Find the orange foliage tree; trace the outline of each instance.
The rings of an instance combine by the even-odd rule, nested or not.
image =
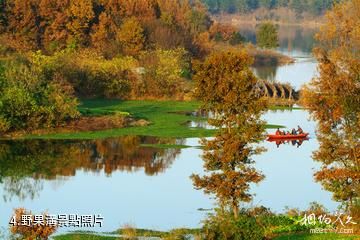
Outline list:
[[[69,16],[66,14],[66,10],[69,6],[70,1],[68,0],[61,1],[51,0],[41,0],[39,3],[39,11],[41,18],[42,23],[41,24],[44,28],[43,32],[42,41],[43,47],[49,51],[54,51],[65,46],[67,40],[69,36],[69,32],[67,28],[67,24],[69,20]]]
[[[252,155],[261,153],[264,149],[253,145],[263,139],[264,123],[259,119],[265,107],[265,103],[261,98],[254,90],[257,80],[253,74],[249,67],[253,60],[244,52],[221,52],[210,55],[204,62],[195,67],[196,73],[194,77],[196,84],[196,95],[202,102],[202,108],[207,111],[213,116],[209,121],[210,124],[218,129],[214,139],[212,140],[201,140],[204,147],[203,159],[205,163],[204,168],[212,174],[201,177],[197,175],[192,176],[195,187],[199,189],[204,189],[205,193],[215,194],[221,206],[230,206],[233,211],[235,219],[238,215],[240,201],[249,202],[253,197],[249,194],[250,184],[259,182],[263,179],[263,175],[258,172],[253,165]]]
[[[14,47],[22,46],[27,49],[35,49],[41,47],[41,33],[43,28],[40,23],[40,17],[39,12],[38,1],[34,0],[15,0],[8,3],[7,20],[8,18],[8,32],[11,33],[11,38],[13,38],[18,46]]]
[[[314,119],[318,120],[318,137],[321,146],[314,154],[314,159],[322,163],[322,169],[315,174],[316,180],[321,182],[326,189],[334,193],[334,200],[345,202],[348,209],[357,208],[359,213],[360,173],[360,0],[352,0],[336,5],[332,11],[328,13],[326,23],[317,35],[319,46],[313,50],[319,64],[319,76],[313,79],[309,85],[305,87],[302,96],[303,103],[310,111]]]
[[[81,45],[88,43],[89,33],[91,28],[91,24],[95,15],[93,9],[93,0],[70,0],[70,5],[68,9],[69,23],[68,21],[67,27],[71,35],[72,40]]]
[[[42,218],[44,224],[34,224],[34,215],[30,212],[22,208],[18,208],[20,209],[15,209],[14,220],[16,221],[12,221],[12,224],[14,224],[10,229],[11,233],[22,236],[21,237],[21,239],[28,240],[46,240],[50,237],[49,236],[56,232],[57,228],[57,226],[56,225],[52,226],[48,225],[46,221],[46,214],[37,215],[37,216],[41,216],[41,220]],[[22,223],[22,216],[31,216],[30,220],[28,222],[32,221],[31,222],[30,226],[24,225]]]

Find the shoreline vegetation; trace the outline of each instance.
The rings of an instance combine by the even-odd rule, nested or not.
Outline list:
[[[253,67],[264,66],[280,66],[287,65],[295,63],[296,59],[292,57],[272,49],[266,49],[257,47],[257,46],[250,43],[246,43],[242,48],[246,51],[247,51],[250,56],[253,57],[254,61],[252,65]],[[228,44],[222,43],[216,43],[213,48],[214,51],[234,51],[239,50],[239,46],[233,46]]]
[[[253,66],[280,66],[287,65],[295,63],[295,59],[291,57],[276,51],[267,49],[262,49],[251,46],[248,51],[250,56],[254,57],[254,62]]]
[[[63,127],[39,130],[35,130],[29,133],[23,132],[18,132],[8,135],[6,139],[94,139],[123,136],[128,135],[135,135],[159,137],[184,138],[199,137],[209,137],[213,135],[215,130],[196,127],[189,127],[188,124],[192,121],[205,121],[206,118],[193,115],[192,113],[197,111],[201,103],[194,101],[153,101],[149,100],[145,101],[131,101],[109,100],[97,99],[99,100],[84,100],[79,107],[79,111],[85,116],[85,120],[79,120],[89,124],[85,127],[81,124],[71,124],[67,127]],[[264,127],[272,129],[283,128],[281,125],[268,124]],[[93,128],[95,127],[103,127],[106,129],[97,129],[97,131],[88,131],[88,128]],[[94,118],[92,124],[90,115]],[[106,119],[106,123],[99,120]],[[111,128],[116,124],[117,128]],[[79,128],[73,127],[78,125]],[[98,123],[96,119],[101,122]]]

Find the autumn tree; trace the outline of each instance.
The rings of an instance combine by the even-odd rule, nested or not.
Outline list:
[[[99,13],[98,22],[94,25],[92,29],[91,38],[92,46],[98,49],[106,55],[116,54],[117,51],[116,36],[117,31],[121,24],[125,14],[124,8],[120,0],[103,0],[100,5],[103,10]]]
[[[332,11],[327,14],[325,25],[320,30],[316,37],[319,43],[314,50],[314,54],[319,63],[318,67],[319,75],[312,80],[303,90],[302,101],[309,110],[313,118],[318,121],[318,139],[320,143],[319,149],[314,154],[314,159],[322,163],[322,169],[315,174],[316,180],[321,182],[326,189],[334,193],[334,199],[345,203],[349,208],[359,203],[360,183],[360,68],[360,0],[351,0],[336,5]]]
[[[202,102],[202,109],[208,112],[212,117],[209,121],[210,124],[218,129],[213,140],[201,140],[204,147],[203,159],[205,163],[204,167],[209,174],[202,177],[195,175],[191,176],[197,189],[204,189],[205,193],[215,194],[221,205],[222,206],[230,206],[236,219],[238,215],[240,202],[248,202],[253,198],[249,192],[250,184],[259,182],[263,179],[263,175],[258,172],[251,163],[253,163],[252,156],[260,153],[264,150],[253,145],[263,139],[264,123],[259,119],[265,107],[264,101],[254,90],[257,80],[253,74],[249,67],[253,60],[248,56],[246,52],[222,52],[211,54],[206,60],[195,68],[196,73],[194,79],[196,82],[196,95]]]
[[[31,212],[28,211],[22,208],[17,208],[19,209],[15,209],[15,214],[11,220],[10,221],[13,225],[10,229],[11,233],[15,234],[15,236],[18,236],[22,238],[20,239],[25,239],[32,240],[30,239],[46,240],[50,237],[49,236],[56,232],[58,226],[54,226],[48,225],[46,224],[48,220],[46,219],[46,215],[45,213],[41,214],[42,217],[44,221],[44,224],[36,224],[38,225],[33,224],[32,226],[26,226],[22,224],[21,220],[23,215],[27,215],[31,216],[31,221],[33,222],[34,221],[34,217]]]
[[[137,19],[135,18],[127,18],[123,23],[118,31],[117,35],[117,39],[118,41],[121,45],[122,49],[126,54],[130,55],[134,55],[138,54],[141,50],[143,50],[145,46],[145,42],[144,31],[141,25]]]
[[[187,14],[188,26],[190,33],[196,35],[203,32],[207,31],[211,25],[211,21],[205,9],[200,5],[199,6],[192,8]]]
[[[7,18],[8,24],[7,28],[11,35],[11,36],[16,42],[11,43],[16,44],[15,48],[16,47],[27,50],[32,49],[40,48],[42,44],[41,39],[42,27],[40,23],[40,17],[38,9],[38,1],[34,0],[15,0],[8,3],[7,14]]]
[[[165,0],[157,0],[159,5],[161,16],[160,16],[163,21],[181,26],[184,30],[186,28],[187,24],[187,14],[191,11],[192,7],[190,1],[188,0],[175,0],[171,1]]]
[[[94,26],[92,31],[91,38],[92,46],[104,53],[107,52],[112,51],[115,49],[111,47],[114,46],[115,42],[116,31],[117,27],[113,25],[113,22],[111,18],[107,13],[104,12],[100,14],[99,19],[99,23]],[[112,54],[116,54],[116,52],[114,53]]]
[[[43,43],[43,47],[47,50],[51,52],[55,51],[66,46],[68,37],[69,37],[70,33],[67,28],[68,20],[69,22],[69,17],[66,13],[69,6],[70,2],[69,0],[60,1],[52,0],[41,0],[39,4],[39,13],[41,17],[41,24],[44,29],[42,35]]]
[[[93,0],[70,0],[70,5],[67,10],[67,14],[69,18],[69,23],[68,21],[67,27],[70,33],[71,39],[69,39],[81,45],[87,44],[89,40],[89,34],[94,16],[93,5]]]
[[[6,13],[5,15],[6,8],[6,4],[5,0],[0,0],[0,34],[3,30],[4,31],[6,24]]]
[[[256,37],[257,45],[262,48],[274,48],[278,47],[279,43],[278,37],[278,33],[277,29],[275,25],[269,22],[265,22],[267,23],[262,23],[259,27],[256,33]]]
[[[160,13],[158,4],[156,0],[123,0],[122,3],[125,15],[125,16],[129,18],[134,17],[138,19],[140,21],[150,21],[155,19],[159,17]]]

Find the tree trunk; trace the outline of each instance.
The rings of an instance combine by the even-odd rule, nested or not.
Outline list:
[[[233,205],[232,203],[233,207],[232,205],[233,210],[234,218],[237,219],[239,214],[239,207],[237,203],[235,202],[237,201],[233,201]]]

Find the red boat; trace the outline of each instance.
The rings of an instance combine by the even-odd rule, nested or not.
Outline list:
[[[268,136],[268,140],[287,140],[296,139],[294,140],[299,139],[304,139],[308,137],[309,133],[302,133],[304,134],[290,135],[281,135],[269,134]]]

